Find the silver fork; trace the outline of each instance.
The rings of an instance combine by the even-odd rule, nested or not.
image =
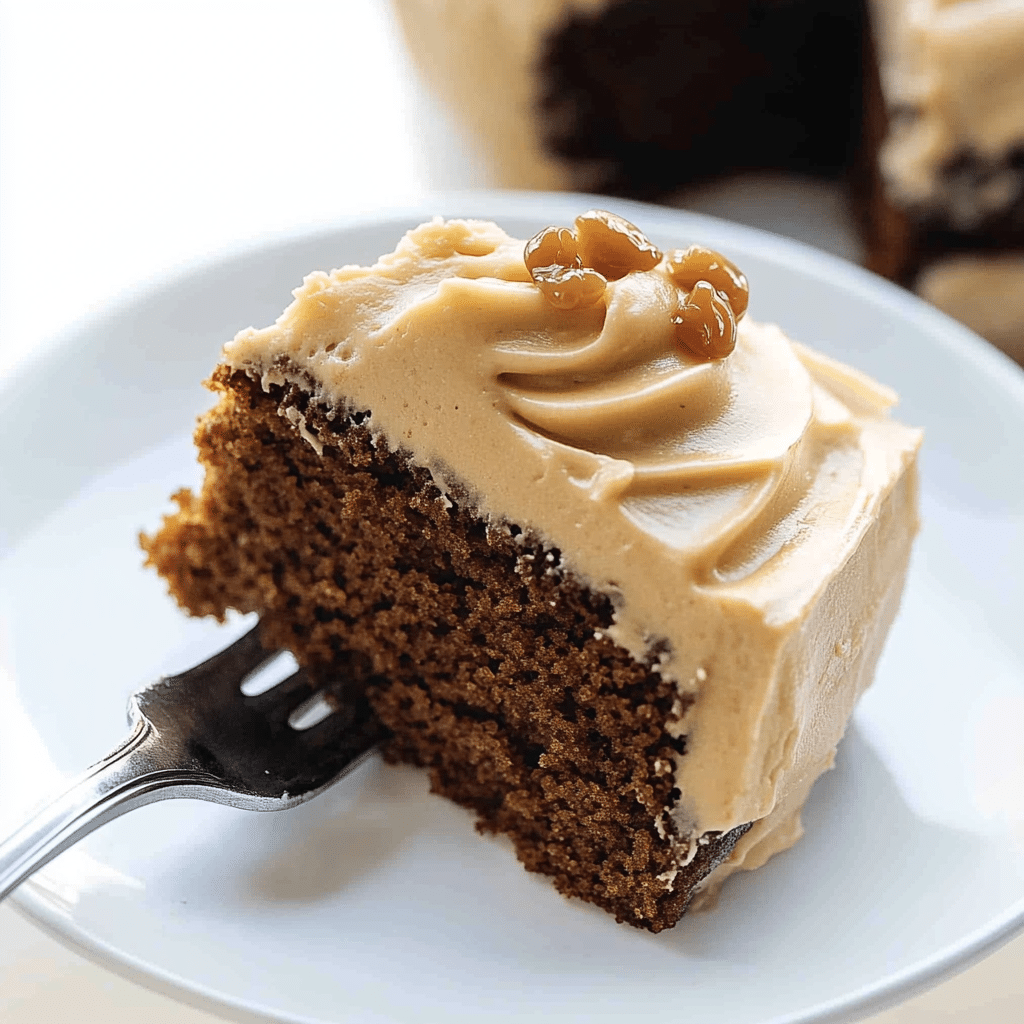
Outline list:
[[[281,653],[262,648],[257,626],[223,651],[182,674],[163,678],[133,695],[127,704],[131,731],[124,743],[81,775],[62,795],[32,817],[0,846],[0,901],[42,865],[101,825],[133,809],[165,798],[197,798],[252,810],[281,810],[311,799],[358,765],[384,735],[364,699],[332,696],[328,717],[306,729],[295,718],[319,691],[301,669],[264,693],[246,697],[241,686]]]

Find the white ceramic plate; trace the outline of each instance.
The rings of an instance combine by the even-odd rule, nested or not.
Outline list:
[[[429,794],[422,774],[373,762],[325,796],[286,815],[257,815],[189,801],[151,806],[118,820],[59,858],[15,894],[16,905],[73,946],[134,978],[235,1018],[287,1021],[584,1021],[682,1018],[731,1024],[852,1020],[935,982],[1006,941],[1024,922],[1024,457],[1024,374],[953,322],[858,269],[783,239],[681,212],[614,203],[665,246],[699,240],[727,251],[751,277],[751,313],[899,388],[902,418],[928,430],[922,462],[924,521],[909,586],[874,686],[859,709],[834,771],[817,784],[806,812],[806,839],[763,869],[730,882],[718,907],[656,937],[627,928],[523,871],[505,842],[477,836],[469,815]],[[0,567],[0,803],[7,825],[34,799],[99,756],[122,736],[126,694],[160,672],[181,668],[224,643],[230,630],[183,618],[142,564],[135,533],[156,523],[171,491],[196,479],[188,433],[206,399],[198,384],[236,328],[271,323],[307,270],[373,260],[413,224],[435,213],[491,217],[524,238],[547,223],[567,223],[592,201],[583,197],[491,194],[440,197],[430,205],[254,247],[163,281],[60,340],[0,392]]]

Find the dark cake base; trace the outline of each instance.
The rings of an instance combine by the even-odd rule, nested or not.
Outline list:
[[[572,11],[546,41],[538,66],[540,98],[538,116],[548,150],[591,172],[580,184],[606,193],[658,198],[684,185],[743,170],[782,169],[803,174],[840,176],[849,168],[860,138],[862,52],[868,35],[865,0],[612,0],[593,12]]]
[[[692,861],[679,869],[671,890],[657,877],[677,868],[675,824],[663,810],[678,799],[670,766],[685,742],[666,733],[676,695],[675,687],[601,634],[612,623],[612,605],[563,570],[559,553],[531,540],[512,524],[485,524],[463,499],[442,496],[429,474],[371,439],[364,414],[331,417],[296,387],[265,392],[246,375],[219,370],[210,383],[222,401],[200,421],[195,440],[208,475],[201,495],[176,494],[180,508],[143,547],[181,605],[192,614],[222,617],[228,608],[260,614],[264,643],[291,649],[300,663],[325,684],[343,677],[364,690],[390,735],[384,757],[428,768],[433,790],[476,812],[481,830],[506,833],[527,869],[550,875],[560,892],[594,902],[622,921],[657,932],[677,922],[700,881],[729,854],[748,826],[709,836]],[[287,417],[302,412],[307,427],[325,443],[321,457]]]

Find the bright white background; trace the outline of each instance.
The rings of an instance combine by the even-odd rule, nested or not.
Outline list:
[[[303,4],[177,0],[173,3],[3,1],[0,28],[0,226],[1,370],[54,330],[108,302],[110,297],[161,270],[264,234],[327,221],[420,194],[426,185],[412,137],[412,93],[401,65],[401,43],[382,4],[360,0],[306,0]]]
[[[185,262],[265,236],[413,200],[431,188],[460,188],[489,183],[485,163],[419,88],[384,0],[305,0],[303,4],[181,0],[171,3],[1,1],[0,6],[0,376],[12,372],[65,326],[106,305],[119,294]],[[7,1024],[120,1024],[143,1019],[150,1024],[199,1024],[215,1018],[154,995],[77,958],[6,908],[0,908],[0,1019]],[[778,178],[734,183],[687,197],[689,205],[768,227],[855,257],[857,249],[836,194],[827,188]],[[1024,940],[1018,940],[979,966],[936,990],[876,1018],[873,1024],[1007,1024],[1024,1020]]]

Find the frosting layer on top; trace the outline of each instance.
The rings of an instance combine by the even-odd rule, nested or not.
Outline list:
[[[415,229],[375,265],[310,274],[275,326],[244,331],[225,347],[224,362],[270,383],[297,382],[331,409],[370,412],[366,423],[375,435],[431,471],[440,488],[464,493],[497,528],[513,522],[559,550],[565,567],[614,602],[613,639],[675,681],[688,709],[672,727],[688,738],[675,769],[682,799],[674,812],[683,834],[726,829],[792,808],[772,827],[787,844],[797,835],[794,815],[814,778],[827,766],[853,704],[871,674],[841,668],[878,646],[876,614],[892,589],[873,562],[861,570],[863,599],[849,573],[854,556],[900,485],[906,492],[896,524],[895,598],[916,523],[911,470],[920,435],[888,418],[895,395],[857,372],[790,342],[778,328],[741,320],[736,350],[726,359],[703,362],[675,344],[671,319],[679,298],[665,264],[609,282],[602,301],[584,309],[560,310],[547,303],[525,268],[522,243],[490,223],[438,220]]]

